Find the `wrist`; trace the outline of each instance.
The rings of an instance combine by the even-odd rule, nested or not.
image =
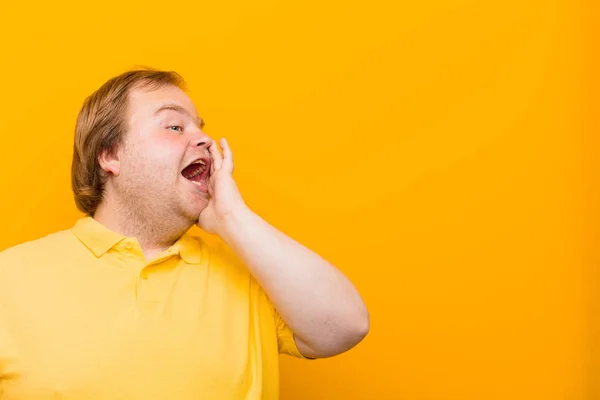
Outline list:
[[[222,220],[221,227],[219,235],[226,243],[231,244],[243,233],[247,225],[251,223],[255,216],[252,210],[244,204],[240,205],[226,215]]]

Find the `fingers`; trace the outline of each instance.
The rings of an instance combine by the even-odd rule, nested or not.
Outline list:
[[[222,156],[215,141],[213,141],[211,145],[209,147],[209,152],[212,158],[211,169],[211,176],[216,170],[220,169],[222,164],[223,160]]]
[[[226,139],[222,138],[220,141],[221,148],[223,149],[223,160],[222,164],[223,166],[230,174],[233,173],[234,165],[233,159],[233,155],[230,147]]]
[[[221,149],[223,150],[223,155],[214,140],[209,147],[209,151],[213,161],[211,164],[211,175],[217,170],[223,168],[229,173],[233,173],[234,165],[232,152],[226,139],[222,138],[220,142]]]

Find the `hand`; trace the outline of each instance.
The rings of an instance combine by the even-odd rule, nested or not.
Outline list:
[[[200,214],[196,225],[209,234],[215,234],[221,237],[228,218],[232,217],[235,213],[242,212],[247,208],[245,203],[232,176],[234,167],[232,152],[225,138],[220,141],[221,148],[224,150],[222,155],[215,141],[210,145],[209,150],[212,160],[210,170],[210,176],[208,184],[208,189],[210,198],[207,206]]]

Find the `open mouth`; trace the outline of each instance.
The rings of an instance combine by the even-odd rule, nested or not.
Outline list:
[[[199,186],[205,186],[210,170],[210,159],[206,158],[202,158],[194,161],[182,170],[181,174],[185,178]]]

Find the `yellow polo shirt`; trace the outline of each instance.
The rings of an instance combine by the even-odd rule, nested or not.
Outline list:
[[[178,242],[148,263],[136,239],[122,236],[109,230],[90,217],[83,217],[70,229],[10,248],[0,253],[0,400],[73,399],[160,399],[164,400],[203,399],[277,399],[279,390],[278,355],[283,352],[303,359],[295,344],[292,333],[282,320],[261,288],[237,258],[221,242],[202,239],[186,234]]]

